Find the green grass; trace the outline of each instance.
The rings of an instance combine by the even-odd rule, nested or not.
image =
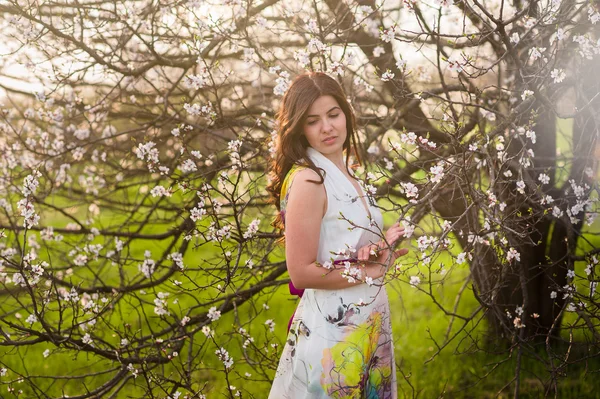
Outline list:
[[[424,293],[401,282],[394,282],[388,288],[393,317],[393,325],[400,397],[438,397],[444,393],[446,397],[493,398],[513,376],[515,364],[514,356],[504,363],[485,379],[480,380],[503,356],[492,357],[483,353],[468,354],[470,338],[460,343],[465,336],[459,336],[433,360],[426,362],[435,352],[435,344],[429,338],[429,334],[439,342],[443,340],[449,320],[431,301]],[[53,350],[53,345],[46,343],[26,348],[3,350],[2,360],[13,368],[25,371],[30,375],[48,374],[53,375],[75,375],[105,368],[109,364],[85,353],[68,353],[54,352],[45,360],[41,354],[46,348]],[[249,331],[256,339],[256,345],[260,348],[272,338],[263,326],[265,319],[273,319],[276,324],[275,336],[280,342],[284,341],[287,322],[296,305],[287,292],[287,287],[283,286],[273,292],[269,302],[270,308],[259,312]],[[270,384],[265,381],[251,381],[257,376],[253,367],[243,362],[239,344],[230,344],[227,348],[235,362],[233,370],[241,377],[231,376],[231,384],[246,391],[245,397],[265,398]],[[226,397],[219,394],[226,392],[226,384],[222,367],[214,354],[216,346],[210,343],[210,348],[202,358],[204,369],[195,373],[194,378],[199,388],[206,383],[209,397]],[[559,398],[586,397],[598,388],[597,379],[584,375],[582,368],[567,369],[567,378],[560,382]],[[540,397],[542,390],[540,379],[545,380],[543,366],[526,359],[522,374],[522,397]],[[467,273],[465,269],[454,270],[450,280],[444,285],[442,303],[447,306],[452,304],[454,297]],[[137,314],[134,309],[124,309],[122,314],[114,313],[112,317],[116,325],[131,324],[133,329],[139,328]],[[51,393],[51,387],[68,395],[75,395],[82,392],[79,385],[60,380],[47,385],[47,394]],[[471,292],[467,291],[459,309],[459,314],[468,315],[476,308],[477,304]],[[235,314],[227,313],[212,327],[217,331],[228,331],[235,323]],[[141,397],[144,390],[131,388],[127,390],[128,397]],[[184,309],[193,303],[190,299],[180,298],[180,305]],[[250,310],[250,304],[246,304],[237,310],[241,315]],[[106,376],[91,380],[89,385],[98,385]],[[484,332],[485,322],[475,329],[475,334]],[[118,341],[119,337],[109,333],[104,339]],[[499,397],[509,397],[512,387],[503,391]],[[163,372],[167,375],[174,369],[166,366]],[[245,372],[254,374],[248,379],[243,377]],[[454,323],[454,332],[459,327],[460,321]],[[590,369],[598,369],[599,365],[590,364]],[[457,355],[455,351],[466,351],[467,354]],[[274,350],[268,356],[278,357]],[[145,309],[151,315],[152,309]],[[259,300],[258,309],[262,306]]]

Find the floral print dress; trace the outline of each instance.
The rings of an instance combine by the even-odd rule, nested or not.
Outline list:
[[[397,397],[396,378],[389,302],[385,288],[380,279],[371,284],[360,282],[348,288],[332,290],[322,289],[305,289],[293,318],[269,397],[271,399],[291,399],[346,398],[385,399]],[[327,195],[327,210],[321,225],[317,262],[323,265],[345,265],[346,270],[353,264],[352,260],[356,250],[373,242],[379,241],[382,234],[382,215],[369,198],[366,202],[368,211],[353,184],[336,165],[319,152],[309,147],[306,152],[316,166],[324,171],[324,183]],[[284,213],[288,194],[293,188],[293,177],[299,169],[295,167],[290,171],[282,189],[281,209]],[[339,273],[344,270],[344,266],[330,272]]]

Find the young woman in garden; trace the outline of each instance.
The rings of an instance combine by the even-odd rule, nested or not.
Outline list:
[[[396,224],[383,233],[381,213],[348,168],[350,155],[358,156],[355,117],[342,88],[336,80],[323,73],[305,73],[296,78],[284,96],[278,116],[278,143],[269,190],[279,207],[281,220],[285,229],[285,250],[292,291],[302,296],[293,318],[269,397],[273,399],[326,398],[396,398],[396,380],[389,303],[383,281],[387,267],[407,251],[392,249],[403,235],[403,228]]]

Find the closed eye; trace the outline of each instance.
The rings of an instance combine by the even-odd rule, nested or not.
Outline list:
[[[307,125],[314,125],[318,120],[319,119],[314,119],[307,122]],[[332,118],[337,118],[340,114],[341,113],[337,113],[335,114],[330,114],[329,117]]]

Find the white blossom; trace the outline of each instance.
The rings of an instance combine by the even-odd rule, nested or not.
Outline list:
[[[88,262],[88,258],[87,255],[83,254],[79,254],[74,258],[73,263],[77,266],[83,266]]]
[[[82,140],[86,140],[90,135],[90,130],[88,129],[78,129],[74,131],[74,135],[77,139]]]
[[[552,212],[553,216],[557,218],[559,218],[563,216],[563,214],[564,214],[562,210],[556,206],[554,206]]]
[[[27,228],[31,228],[37,225],[39,221],[40,217],[35,211],[35,208],[32,202],[25,198],[17,201],[17,208],[22,211],[20,215],[24,217],[23,227]]]
[[[517,306],[515,310],[515,313],[520,316],[523,314],[524,310],[523,311],[523,306]]]
[[[135,377],[136,379],[139,373],[139,370],[134,367],[130,362],[127,366],[127,370],[131,372],[135,380]]]
[[[233,360],[225,348],[220,348],[215,352],[218,357],[223,363],[227,369],[231,368],[233,364]]]
[[[550,177],[547,175],[543,173],[538,176],[538,180],[544,185],[549,183],[550,181]]]
[[[357,283],[362,280],[362,271],[359,267],[352,266],[350,262],[346,261],[345,263],[344,261],[344,268],[340,274],[344,278],[350,283],[352,284]]]
[[[306,28],[309,33],[315,34],[319,33],[319,29],[317,21],[313,19],[311,19],[306,22]]]
[[[40,172],[35,169],[30,175],[26,176],[23,183],[22,194],[26,197],[30,195],[35,194],[39,185],[38,179],[42,176]]]
[[[520,180],[516,182],[517,191],[522,194],[525,194],[524,188],[525,190],[525,184],[523,180]]]
[[[407,198],[418,198],[419,195],[417,186],[410,182],[402,182],[400,185]]]
[[[407,66],[407,62],[405,60],[404,61],[400,55],[399,58],[397,62],[396,63],[396,67],[400,70],[404,70]]]
[[[159,185],[159,186],[154,187],[150,192],[152,196],[153,197],[163,197],[161,196],[171,197],[172,195],[171,189]]]
[[[388,69],[381,75],[381,80],[385,82],[393,80],[395,76],[395,74]]]
[[[591,23],[594,25],[599,22],[600,22],[600,12],[596,9],[590,6],[589,8],[588,6],[588,17]]]
[[[327,72],[331,75],[335,75],[342,76],[344,71],[344,65],[341,63],[336,61],[329,64]]]
[[[274,332],[275,326],[275,322],[271,319],[267,319],[264,324],[268,327],[270,332]]]
[[[191,159],[187,159],[179,165],[178,168],[180,170],[184,173],[188,173],[197,171],[197,166],[195,162]]]
[[[206,326],[203,326],[201,330],[204,335],[209,338],[213,337],[214,335],[214,330],[212,330],[209,326],[205,325]]]
[[[158,156],[158,150],[155,148],[156,146],[155,142],[150,141],[146,143],[140,143],[137,147],[133,149],[139,159],[144,160],[150,162],[159,163]]]
[[[518,32],[514,32],[510,37],[510,42],[514,44],[518,44],[520,41],[520,36]]]
[[[431,177],[431,181],[434,183],[439,183],[442,179],[444,176],[444,170],[443,166],[438,164],[439,165],[434,166],[430,168]]]
[[[404,228],[404,238],[406,239],[410,238],[413,234],[415,229],[415,225],[410,222],[410,220],[403,220],[402,219],[401,224]]]
[[[183,256],[181,253],[177,252],[173,252],[166,257],[171,260],[172,260],[175,265],[181,270],[184,270],[185,267],[183,261]]]
[[[554,81],[554,83],[561,83],[566,77],[566,76],[565,72],[561,69],[555,69],[551,71],[551,77]]]
[[[154,260],[150,259],[145,259],[143,263],[139,265],[138,266],[139,271],[147,278],[151,277],[155,270],[156,263]]]
[[[167,308],[167,303],[166,299],[169,295],[168,293],[160,292],[159,292],[154,300],[154,304],[155,304],[154,310],[155,314],[160,315],[158,316],[165,315],[169,315],[170,313]]]
[[[540,47],[532,47],[529,51],[529,56],[531,57],[531,61],[536,61],[536,60],[541,58],[542,57],[542,53],[546,50],[546,48]]]
[[[280,71],[279,76],[276,80],[276,85],[273,90],[274,94],[278,96],[282,96],[286,92],[289,87],[291,83],[291,80],[289,79],[290,75],[289,73],[285,71]]]
[[[249,225],[246,232],[242,235],[245,239],[249,239],[253,237],[258,231],[259,226],[260,222],[260,219],[254,219]]]
[[[520,254],[515,248],[511,247],[507,253],[506,256],[507,261],[511,263],[514,261],[520,262]]]
[[[525,324],[523,324],[521,318],[519,317],[515,317],[513,321],[515,328],[524,328],[525,326]]]
[[[186,87],[196,90],[200,89],[204,87],[211,82],[209,80],[210,76],[205,68],[202,73],[195,75],[188,75],[184,77],[183,82]]]
[[[417,136],[414,132],[410,132],[406,134],[404,133],[401,134],[401,138],[400,138],[403,143],[414,145],[416,144]]]
[[[417,285],[420,284],[421,280],[418,276],[412,276],[410,277],[410,281],[409,283],[411,286],[416,288]]]
[[[458,254],[456,259],[456,263],[460,265],[461,264],[463,264],[466,260],[466,259],[468,255],[470,259],[471,257],[471,255],[466,253],[467,252],[462,252]]]
[[[219,319],[221,316],[221,312],[217,310],[217,308],[215,307],[211,307],[208,312],[207,315],[207,316],[211,321],[215,321]]]
[[[192,208],[190,212],[190,218],[195,222],[199,220],[206,214],[206,210],[204,208],[205,204],[202,200],[195,206],[197,207]]]
[[[521,97],[524,102],[527,98],[528,98],[534,95],[534,92],[531,90],[526,90],[522,93]]]
[[[552,38],[551,39],[551,43],[555,42],[554,41],[554,39],[558,41],[560,41],[566,38],[566,32],[564,28],[558,28],[556,35]]]
[[[322,42],[317,38],[313,37],[309,42],[307,48],[308,52],[312,54],[313,53],[322,53],[328,50],[328,46]]]
[[[82,342],[85,344],[91,345],[93,341],[89,333],[86,333],[82,338]]]
[[[305,68],[309,66],[310,64],[310,53],[307,51],[303,49],[299,50],[295,50],[293,55],[294,59],[298,62],[301,68]]]
[[[387,29],[385,29],[381,32],[380,37],[383,42],[388,43],[392,41],[395,38],[397,27],[398,26],[394,25],[393,26]]]

